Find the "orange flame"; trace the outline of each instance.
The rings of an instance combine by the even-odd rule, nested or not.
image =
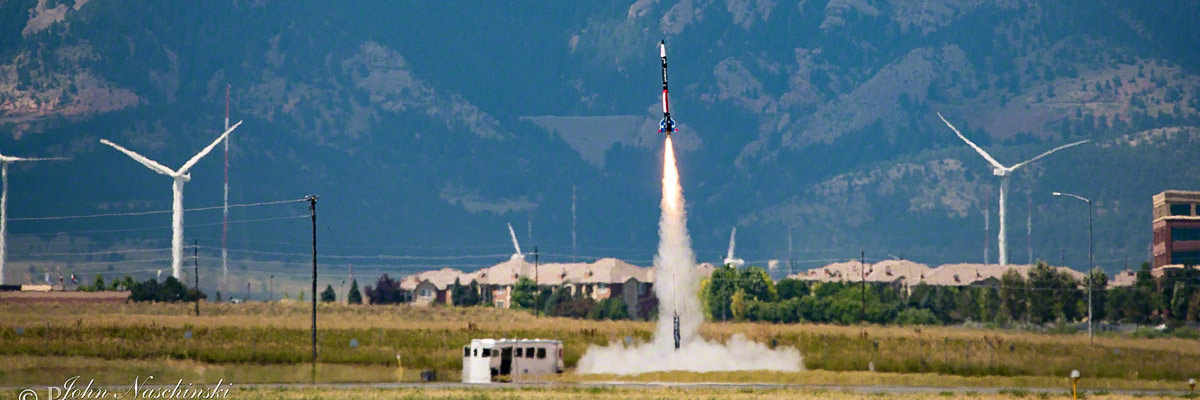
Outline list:
[[[667,137],[665,141],[664,173],[663,178],[663,206],[668,208],[673,211],[677,210],[679,206],[677,203],[680,196],[680,192],[679,176],[673,151],[673,146],[671,138]]]

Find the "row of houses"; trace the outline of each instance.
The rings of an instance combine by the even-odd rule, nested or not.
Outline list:
[[[454,282],[466,286],[475,283],[484,302],[498,308],[511,307],[514,287],[521,277],[527,277],[541,287],[550,287],[566,290],[572,295],[581,294],[596,301],[619,297],[632,315],[636,315],[639,299],[653,292],[654,272],[651,267],[637,266],[615,258],[605,258],[589,263],[555,263],[535,264],[515,256],[507,261],[469,273],[451,268],[427,271],[405,277],[400,280],[400,288],[410,295],[414,304],[452,304]],[[894,283],[909,287],[922,284],[945,286],[965,286],[995,283],[1011,268],[1026,278],[1034,265],[948,264],[934,267],[906,260],[885,260],[874,263],[863,263],[852,261],[834,263],[787,276],[792,279],[821,282],[859,282]],[[1110,277],[1109,287],[1132,286],[1137,275],[1128,268]],[[1066,267],[1053,267],[1081,281],[1085,274]],[[713,264],[702,263],[697,266],[702,276],[708,276],[714,268]]]
[[[469,285],[473,282],[477,285],[484,302],[498,308],[508,308],[512,303],[513,290],[520,277],[527,277],[541,287],[552,287],[567,291],[572,295],[581,294],[597,301],[618,297],[624,302],[631,313],[635,313],[639,298],[652,292],[654,278],[652,268],[636,266],[614,258],[605,258],[589,263],[557,263],[533,264],[520,257],[514,257],[505,262],[469,273],[450,268],[423,272],[400,279],[400,288],[412,295],[411,300],[417,304],[451,304],[453,300],[453,285],[457,282],[461,285]],[[707,268],[711,272],[710,264]]]
[[[1017,271],[1023,278],[1028,278],[1029,273],[1035,266],[1030,264],[1002,266],[993,264],[980,264],[968,263],[946,264],[936,267],[905,260],[885,260],[875,263],[861,263],[857,261],[840,262],[812,269],[789,276],[789,278],[808,281],[833,282],[856,282],[897,283],[909,287],[921,284],[944,286],[965,286],[985,284],[989,282],[998,282],[1009,269]],[[1132,286],[1137,274],[1128,268],[1110,277],[1108,287]],[[1082,281],[1086,274],[1067,267],[1052,267],[1071,276],[1077,280]]]

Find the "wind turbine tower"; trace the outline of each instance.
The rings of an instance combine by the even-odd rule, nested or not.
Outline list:
[[[0,181],[2,181],[0,191],[0,284],[5,284],[4,271],[6,256],[7,215],[8,170],[9,164],[16,162],[27,162],[57,160],[62,160],[65,158],[27,158],[8,156],[0,154]]]
[[[228,129],[218,138],[190,159],[177,170],[173,170],[155,161],[149,159],[137,153],[124,148],[106,139],[101,139],[100,142],[121,152],[150,169],[156,172],[173,178],[172,239],[172,274],[177,279],[182,279],[183,266],[183,184],[191,179],[189,171],[202,158],[210,152],[234,130],[243,122],[239,122]]]
[[[940,119],[961,139],[965,142],[984,158],[987,162],[993,166],[993,174],[1000,178],[999,201],[999,232],[998,236],[999,262],[1001,266],[1007,265],[1006,206],[1009,178],[1014,171],[1028,164],[1061,150],[1089,142],[1089,140],[1084,140],[1060,146],[1038,155],[1028,160],[1009,166],[1004,166],[977,145],[968,139],[953,125],[937,112]]]
[[[745,263],[743,259],[737,258],[734,256],[736,232],[736,227],[732,228],[729,245],[727,255],[723,261],[724,265],[732,265],[736,268],[741,268]]]

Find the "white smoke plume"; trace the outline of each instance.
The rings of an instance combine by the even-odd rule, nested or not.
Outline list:
[[[686,225],[685,205],[674,156],[671,138],[666,138],[663,182],[662,214],[659,225],[660,244],[654,260],[655,272],[655,292],[659,301],[658,321],[654,336],[650,342],[636,345],[617,343],[602,347],[591,347],[578,362],[577,370],[582,373],[634,374],[657,371],[693,371],[697,372],[747,370],[799,371],[802,367],[800,354],[795,348],[770,349],[765,345],[749,341],[742,335],[735,335],[726,343],[709,342],[696,335],[704,317],[698,296],[700,278]],[[677,312],[680,322],[680,349],[674,349],[673,317]]]

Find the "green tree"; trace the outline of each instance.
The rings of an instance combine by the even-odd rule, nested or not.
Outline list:
[[[512,307],[520,309],[534,309],[536,305],[535,301],[536,297],[537,285],[530,278],[522,276],[517,280],[512,292]]]
[[[331,285],[327,284],[327,287],[320,294],[320,301],[326,303],[331,303],[336,301],[336,295]]]
[[[1200,282],[1200,270],[1188,268],[1177,270],[1169,271],[1160,278],[1161,293],[1163,306],[1171,320],[1180,322],[1188,320],[1191,306],[1191,301],[1197,291],[1194,282]]]
[[[737,292],[739,275],[738,271],[730,266],[723,266],[715,268],[704,287],[702,295],[706,309],[706,313],[711,319],[721,321],[731,319],[730,303],[733,295]]]
[[[1109,317],[1106,312],[1107,298],[1107,286],[1110,279],[1103,269],[1097,267],[1092,269],[1084,279],[1084,283],[1085,295],[1089,285],[1091,289],[1093,322],[1105,320]]]
[[[628,319],[628,314],[626,306],[624,302],[617,298],[609,298],[598,302],[589,314],[589,318],[597,320],[607,319],[610,320],[619,320]]]
[[[996,321],[1000,314],[1001,303],[998,289],[993,287],[980,287],[977,293],[977,304],[979,308],[979,317],[980,321],[989,322]]]
[[[85,291],[102,291],[106,289],[105,282],[103,278],[99,273],[95,277],[93,284]]]
[[[779,281],[776,287],[778,294],[780,300],[787,300],[807,296],[810,292],[810,286],[808,282],[790,278],[786,278]]]
[[[1055,270],[1044,262],[1039,261],[1029,272],[1028,284],[1030,289],[1027,294],[1030,321],[1036,324],[1043,324],[1057,320],[1061,315],[1063,305],[1057,291],[1062,288]]]
[[[553,315],[553,312],[559,303],[570,301],[571,296],[567,293],[567,289],[564,285],[551,289],[549,293],[541,303],[543,315]],[[546,292],[544,291],[538,294],[542,294]]]
[[[1058,317],[1066,321],[1078,321],[1083,319],[1087,313],[1086,294],[1081,282],[1065,271],[1055,270],[1055,277],[1056,286],[1054,291],[1056,300],[1056,304],[1059,308]]]
[[[462,306],[474,306],[478,305],[482,302],[482,298],[478,284],[475,280],[472,280],[470,284],[466,286],[466,290],[463,297],[462,302]]]
[[[766,302],[772,302],[777,301],[779,297],[774,283],[767,272],[763,268],[755,266],[751,266],[740,271],[737,281],[735,283],[737,288],[742,290],[745,294],[747,300],[751,299]]]
[[[955,296],[955,306],[954,315],[956,320],[969,321],[980,321],[978,299],[976,293],[977,287],[960,287]]]
[[[452,304],[455,306],[464,306],[463,301],[466,295],[467,288],[461,284],[460,279],[456,277],[453,283],[450,288],[451,298]]]
[[[1002,274],[1000,284],[999,297],[1001,308],[1001,318],[1017,322],[1026,320],[1027,314],[1026,300],[1027,286],[1027,281],[1015,270],[1011,269]]]
[[[730,299],[730,311],[733,319],[738,321],[745,320],[747,313],[747,296],[744,290],[739,288]]]
[[[349,304],[362,304],[362,296],[358,288],[356,279],[352,280],[350,289],[348,293],[347,298]]]
[[[934,313],[927,309],[921,308],[908,308],[898,314],[895,320],[896,323],[902,325],[939,325],[941,323],[934,314]]]
[[[1131,311],[1130,316],[1131,322],[1143,324],[1155,323],[1154,312],[1160,308],[1161,297],[1156,288],[1157,284],[1151,272],[1151,267],[1150,263],[1143,263],[1140,270],[1136,273],[1133,291],[1127,299],[1127,306],[1129,306]]]

